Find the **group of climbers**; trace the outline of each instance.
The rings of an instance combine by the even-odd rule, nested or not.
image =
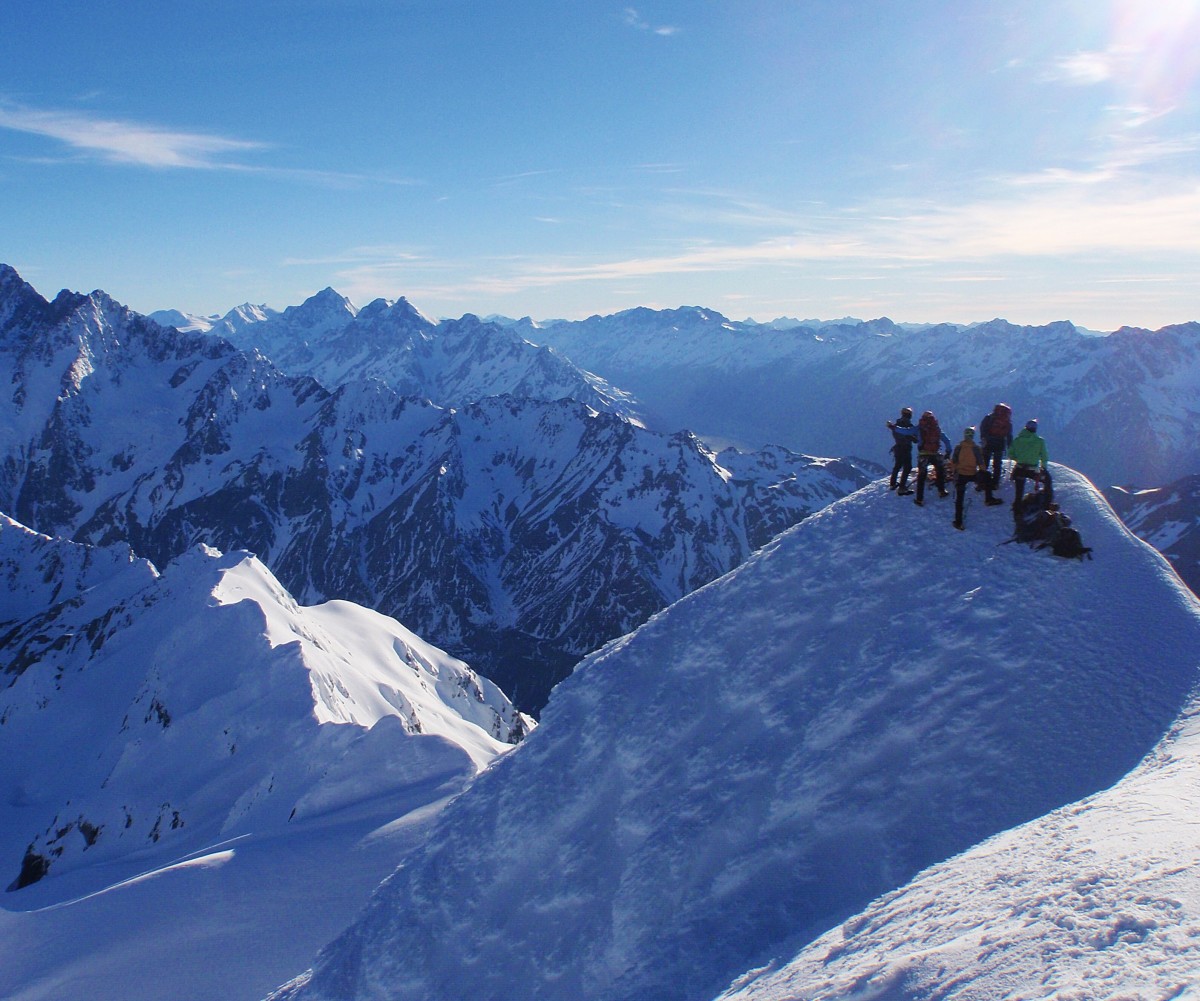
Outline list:
[[[889,487],[900,495],[912,495],[907,483],[913,468],[913,448],[917,449],[916,505],[923,505],[929,467],[933,467],[935,484],[940,498],[948,497],[947,478],[953,478],[955,485],[955,508],[953,526],[958,529],[964,529],[964,500],[968,485],[974,484],[977,491],[984,492],[987,506],[1003,504],[995,494],[1000,488],[1005,453],[1013,460],[1014,512],[1020,508],[1028,479],[1042,484],[1047,504],[1052,498],[1052,486],[1047,466],[1048,459],[1045,440],[1037,434],[1037,421],[1030,419],[1014,437],[1011,407],[1000,402],[978,425],[982,446],[975,441],[976,427],[965,427],[962,441],[954,447],[942,431],[934,412],[926,410],[914,426],[912,408],[902,408],[898,420],[886,422],[894,440],[892,451],[894,458]]]

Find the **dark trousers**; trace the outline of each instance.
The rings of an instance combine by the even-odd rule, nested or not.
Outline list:
[[[987,501],[991,501],[993,496],[990,474],[985,467],[981,467],[974,476],[967,477],[961,476],[956,476],[955,483],[955,524],[962,524],[964,516],[964,495],[970,484],[982,484]]]
[[[1040,482],[1045,496],[1045,503],[1050,504],[1053,499],[1053,490],[1051,477],[1047,469],[1043,469],[1039,472],[1035,466],[1016,465],[1013,471],[1013,478],[1015,491],[1014,508],[1020,503],[1025,491],[1025,484],[1027,479],[1032,479],[1036,482]]]
[[[897,475],[900,474],[899,489],[906,489],[908,481],[912,468],[912,445],[902,446],[898,444],[892,448],[895,459],[890,478],[890,487],[897,487]]]
[[[932,464],[935,470],[935,481],[939,495],[943,496],[947,493],[945,485],[945,467],[941,455],[936,453],[919,453],[918,458],[918,465],[916,495],[916,501],[919,503],[923,502],[925,483],[927,478],[928,466]]]
[[[1002,478],[1002,463],[1006,449],[1006,438],[999,438],[985,437],[983,447],[983,465],[985,469],[991,464],[991,482],[993,490],[998,489]]]

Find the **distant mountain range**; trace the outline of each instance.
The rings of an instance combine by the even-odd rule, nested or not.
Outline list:
[[[636,407],[628,395],[575,366],[551,349],[532,344],[507,327],[470,316],[434,323],[403,298],[393,302],[379,298],[360,309],[329,287],[300,304],[278,312],[263,306],[241,305],[217,321],[185,316],[173,310],[151,314],[150,319],[188,331],[203,331],[218,335],[245,350],[257,350],[287,374],[312,376],[329,389],[351,381],[376,378],[401,395],[426,399],[441,407],[459,407],[490,396],[509,395],[547,400],[572,399],[597,409],[636,419]]]
[[[1079,469],[1103,486],[1154,487],[1200,469],[1200,325],[1190,322],[1152,331],[1126,327],[1105,336],[1064,321],[1038,326],[1017,326],[1000,319],[978,324],[897,324],[888,319],[736,321],[705,308],[635,309],[579,321],[465,317],[435,324],[406,301],[378,300],[359,312],[331,288],[281,313],[244,305],[218,321],[173,313],[155,314],[212,330],[264,353],[291,374],[310,374],[329,387],[356,373],[378,376],[400,391],[454,407],[489,386],[519,395],[568,396],[633,418],[667,434],[685,427],[707,440],[755,450],[767,442],[808,454],[859,456],[886,463],[891,442],[883,423],[905,406],[934,410],[952,438],[1003,401],[1013,407],[1017,421],[1037,418],[1053,458]]]
[[[781,328],[733,321],[707,308],[637,309],[581,321],[515,322],[512,329],[533,342],[546,345],[633,394],[651,427],[688,427],[701,436],[729,442],[773,442],[815,454],[856,455],[884,462],[891,442],[883,423],[905,406],[933,410],[952,439],[965,426],[975,424],[999,402],[1009,402],[1019,423],[1037,417],[1052,458],[1084,471],[1098,483],[1153,487],[1200,469],[1200,323],[1193,322],[1151,331],[1126,328],[1100,338],[1067,322],[1024,328],[1000,320],[969,326],[946,324],[917,328],[886,320]]]
[[[15,389],[0,405],[0,509],[36,531],[100,545],[124,542],[160,568],[197,544],[255,552],[300,602],[344,598],[393,616],[497,682],[524,710],[540,710],[551,688],[582,656],[737,565],[773,535],[867,481],[874,471],[854,462],[811,458],[782,449],[715,455],[687,432],[668,436],[643,429],[618,413],[552,395],[546,385],[535,396],[493,395],[451,410],[351,373],[328,389],[310,375],[286,375],[261,354],[205,333],[181,333],[126,310],[102,293],[63,293],[48,303],[9,269],[0,271],[0,379]],[[475,339],[426,327],[409,309],[383,308],[371,326],[324,294],[303,315],[315,330],[338,310],[348,327],[327,343],[350,344],[355,333],[387,341],[403,356],[440,337],[462,348],[458,365],[441,346],[425,354],[441,361],[422,373],[458,371],[459,385],[514,371],[495,360],[514,356],[512,336]],[[540,348],[516,345],[529,358],[555,358]],[[389,341],[383,317],[396,321]]]
[[[450,405],[488,383],[480,368],[506,372],[512,361],[473,368],[471,377],[441,375],[454,367],[416,362],[421,357],[449,357],[442,345],[471,337],[477,359],[489,354],[483,345],[502,343],[527,374],[538,346],[551,346],[553,369],[580,372],[571,361],[600,374],[548,379],[553,389],[666,432],[686,426],[711,442],[757,447],[768,441],[811,454],[864,456],[887,463],[890,438],[882,424],[904,405],[936,411],[951,438],[1002,401],[1014,406],[1018,423],[1036,416],[1052,456],[1093,476],[1142,537],[1161,547],[1193,585],[1200,584],[1189,540],[1200,513],[1187,486],[1170,508],[1170,528],[1159,530],[1147,507],[1180,492],[1159,487],[1200,469],[1200,324],[1188,323],[1151,331],[1128,328],[1106,335],[1065,322],[1026,328],[998,320],[977,324],[898,324],[886,319],[734,321],[708,309],[634,310],[580,321],[468,317],[435,325],[406,302],[378,302],[360,312],[330,289],[281,313],[245,305],[219,319],[160,314],[192,328],[219,331],[332,385],[352,370],[366,371]],[[391,339],[356,331],[362,321],[396,311],[403,336]],[[538,382],[513,375],[504,383],[520,394]],[[1132,492],[1141,497],[1138,516],[1122,499]],[[355,348],[357,337],[371,340],[370,352]],[[308,332],[325,330],[328,344]]]

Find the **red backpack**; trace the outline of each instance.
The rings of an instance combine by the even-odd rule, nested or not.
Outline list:
[[[941,446],[941,434],[938,422],[932,414],[926,414],[921,417],[918,425],[919,431],[919,443],[918,448],[921,453],[939,453]]]
[[[1010,407],[999,405],[986,418],[986,427],[981,426],[981,433],[989,437],[998,438],[1006,438],[1010,435],[1012,428]]]

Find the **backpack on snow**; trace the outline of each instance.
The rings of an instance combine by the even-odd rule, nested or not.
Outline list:
[[[1024,542],[1038,550],[1049,548],[1052,554],[1064,558],[1091,559],[1091,548],[1083,545],[1080,533],[1072,526],[1069,516],[1059,510],[1056,504],[1047,500],[1047,496],[1043,491],[1025,495],[1013,512],[1015,527],[1012,541]]]

